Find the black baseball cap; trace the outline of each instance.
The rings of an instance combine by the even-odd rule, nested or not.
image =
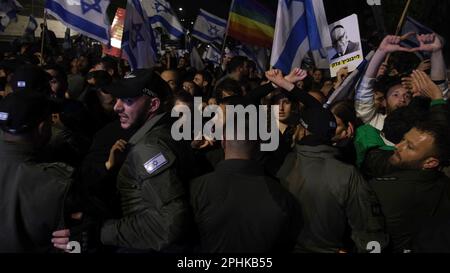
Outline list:
[[[35,128],[39,123],[43,121],[51,115],[55,106],[44,94],[37,92],[32,92],[21,90],[23,91],[17,91],[10,94],[0,101],[0,128],[4,131],[13,134],[20,134],[25,133]]]
[[[306,129],[313,135],[323,141],[329,143],[335,135],[337,126],[336,120],[334,116],[330,110],[320,107],[308,107],[301,112],[300,124]]]
[[[156,72],[151,69],[138,69],[127,74],[124,78],[117,82],[115,82],[108,86],[104,87],[104,90],[117,98],[132,98],[139,97],[145,95],[154,97],[158,97],[162,102],[171,94],[171,90],[169,86]]]
[[[35,65],[25,64],[25,65],[18,66],[14,72],[11,83],[12,89],[15,91],[36,91],[42,93],[48,94],[51,90],[49,82],[52,79],[51,75],[41,68]]]

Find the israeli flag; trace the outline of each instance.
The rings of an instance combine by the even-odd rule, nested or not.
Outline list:
[[[46,0],[45,7],[46,11],[55,17],[69,27],[82,34],[98,41],[104,44],[109,44],[110,38],[109,32],[110,26],[107,14],[107,9],[110,3],[110,0]]]
[[[227,21],[208,12],[200,8],[200,12],[197,18],[192,31],[192,36],[206,43],[218,42],[220,45],[223,41],[223,37],[226,29]]]
[[[25,33],[29,34],[33,34],[34,35],[36,28],[37,30],[38,24],[36,20],[33,15],[30,15],[29,17],[29,21],[27,26],[25,30]]]
[[[148,23],[148,18],[141,5],[139,0],[128,0],[127,2],[126,17],[124,25],[124,31],[122,43],[122,49],[128,60],[132,69],[133,70],[137,69],[150,68],[154,66],[156,62],[156,45],[153,31]]]
[[[211,62],[216,66],[219,66],[221,63],[221,52],[215,47],[211,45],[209,45],[204,55],[204,59]]]
[[[323,0],[279,0],[278,7],[271,61],[272,66],[283,71],[283,73],[289,73],[293,67],[300,67],[303,58],[308,51],[331,47],[332,43],[323,3]]]
[[[154,27],[160,27],[166,31],[169,35],[171,40],[179,40],[184,34],[184,29],[180,23],[176,15],[173,11],[169,2],[164,0],[142,0],[141,3],[144,10],[148,16],[150,24]]]
[[[1,0],[0,3],[0,32],[4,32],[5,28],[9,25],[12,19],[13,20],[17,21],[17,13],[24,8],[22,6],[17,0]]]
[[[266,71],[267,70],[268,62],[268,57],[270,53],[271,52],[266,52],[265,48],[246,46],[248,45],[241,45],[236,48],[237,49],[237,53],[238,55],[247,57],[250,60],[256,63],[256,65],[258,72],[262,73]]]

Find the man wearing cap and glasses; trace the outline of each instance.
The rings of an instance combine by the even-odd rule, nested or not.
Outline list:
[[[52,111],[51,104],[43,94],[27,90],[13,92],[0,102],[0,128],[3,133],[0,137],[0,189],[0,248],[0,252],[47,252],[53,249],[50,241],[52,230],[62,227],[64,218],[67,211],[66,200],[71,182],[72,168],[60,163],[38,163],[39,149],[47,143],[51,136],[51,115]]]
[[[121,150],[128,150],[127,157],[119,172],[116,185],[120,195],[123,215],[121,219],[109,220],[103,223],[100,232],[101,242],[105,245],[117,246],[122,251],[182,251],[191,228],[193,221],[189,207],[184,181],[191,177],[189,162],[192,162],[190,147],[181,142],[175,142],[170,135],[171,123],[171,118],[166,112],[169,107],[170,86],[162,80],[160,76],[151,70],[140,69],[132,72],[122,80],[105,89],[118,99],[113,109],[118,113],[122,129],[139,128],[128,143],[123,143]],[[54,246],[65,250],[70,230],[61,230],[54,233]]]

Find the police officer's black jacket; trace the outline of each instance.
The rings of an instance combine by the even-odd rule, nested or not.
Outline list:
[[[218,164],[215,171],[193,180],[190,184],[191,200],[200,236],[200,252],[207,253],[259,253],[279,251],[291,251],[295,244],[296,238],[303,225],[300,208],[294,197],[280,185],[278,181],[265,176],[263,167],[255,161],[249,160],[224,160]]]
[[[0,252],[47,252],[53,249],[51,242],[52,232],[64,227],[64,218],[65,202],[71,183],[72,168],[61,163],[40,164],[36,162],[35,152],[31,145],[10,143],[2,141],[0,137]]]
[[[189,239],[193,220],[188,200],[187,186],[185,182],[192,178],[192,166],[193,160],[191,148],[181,141],[177,142],[173,140],[170,133],[171,127],[170,116],[161,113],[145,123],[133,136],[128,143],[132,145],[125,161],[119,172],[117,180],[117,187],[120,195],[123,218],[115,220],[109,220],[103,224],[101,231],[101,240],[103,244],[135,249],[154,251],[178,251],[178,245],[182,245],[185,239]]]
[[[389,163],[389,159],[393,151],[374,150],[369,152],[364,164],[367,172],[374,176],[370,183],[376,194],[380,202],[382,212],[386,219],[387,231],[390,236],[390,246],[388,250],[395,252],[401,252],[413,250],[412,238],[419,233],[426,237],[428,235],[421,230],[425,227],[431,231],[433,227],[432,223],[439,223],[445,221],[450,215],[450,179],[442,173],[436,170],[402,170],[395,167]]]

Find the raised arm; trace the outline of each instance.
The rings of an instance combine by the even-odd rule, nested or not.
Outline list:
[[[370,62],[361,82],[356,90],[355,101],[355,107],[358,117],[365,123],[370,123],[376,114],[376,111],[374,99],[374,90],[373,88],[375,80],[382,65],[388,54],[399,51],[406,52],[413,52],[414,49],[405,48],[400,45],[401,41],[409,36],[413,35],[413,33],[409,33],[401,37],[390,35],[386,36],[381,43]]]

